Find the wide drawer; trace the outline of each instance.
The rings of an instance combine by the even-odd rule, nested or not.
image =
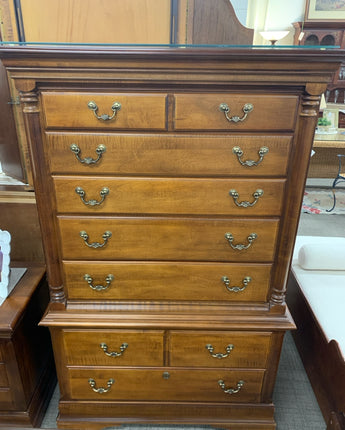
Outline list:
[[[203,332],[197,333],[194,331],[172,331],[169,338],[170,366],[216,367],[247,368],[266,368],[271,336],[271,333],[235,332]]]
[[[299,98],[295,96],[278,94],[274,95],[256,94],[239,94],[218,93],[214,94],[179,94],[175,95],[175,130],[220,130],[218,131],[230,130],[236,131],[243,130],[256,130],[260,131],[269,130],[293,130],[295,126],[297,109]],[[247,105],[252,105],[252,110],[245,114]],[[230,111],[227,112],[228,120],[222,107],[226,108]]]
[[[57,211],[61,213],[73,213],[77,212],[88,214],[102,213],[107,214],[177,214],[236,215],[260,215],[280,216],[284,194],[285,180],[255,179],[212,179],[140,178],[131,178],[95,177],[68,177],[60,176],[54,178],[57,207]]]
[[[199,135],[149,135],[101,134],[46,133],[46,149],[51,171],[55,173],[100,175],[104,174],[125,175],[172,176],[285,176],[292,140],[292,136],[245,136],[233,135],[229,136]]]
[[[266,302],[270,279],[271,264],[263,264],[197,263],[129,262],[96,262],[63,261],[64,283],[68,299],[73,300],[153,300],[214,301],[241,302]]]
[[[73,331],[67,330],[63,331],[64,344],[67,363],[74,366],[81,365],[94,366],[94,365],[117,366],[163,366],[163,331],[132,331],[110,330],[101,329],[103,330],[77,330]]]
[[[268,262],[273,261],[276,240],[279,223],[278,219],[213,219],[139,218],[84,217],[58,216],[60,231],[62,254],[63,259],[100,260],[138,260],[211,261],[247,261]]]
[[[170,368],[152,369],[136,369],[98,368],[91,367],[82,369],[74,368],[68,368],[71,399],[92,400],[97,399],[102,401],[111,400],[135,400],[184,401],[236,402],[259,402],[264,372],[263,370],[248,370],[240,369],[235,371],[226,369],[214,369],[210,370],[190,369],[183,370]],[[227,393],[223,390],[235,389],[233,394]],[[103,392],[96,392],[92,389],[98,390],[104,388]],[[219,380],[226,385],[222,389]],[[240,381],[244,382],[243,386]]]
[[[162,130],[166,129],[166,104],[167,94],[131,93],[108,93],[104,94],[100,93],[64,92],[65,93],[49,92],[42,92],[42,103],[46,128],[56,128],[97,129],[101,128],[110,129],[147,129]],[[89,102],[94,102],[97,107],[96,112],[88,107]],[[110,117],[114,115],[113,119],[97,119],[96,114],[100,117],[104,115]],[[120,109],[111,109],[115,102],[121,105]]]

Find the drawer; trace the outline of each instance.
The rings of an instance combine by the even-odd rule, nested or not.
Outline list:
[[[166,104],[167,94],[123,93],[114,93],[112,94],[72,92],[59,93],[55,92],[42,92],[42,104],[44,115],[46,128],[107,129],[145,129],[162,130],[166,129]],[[97,112],[88,107],[89,102],[94,102],[97,107]],[[96,114],[99,116],[106,115],[110,117],[114,115],[113,119],[97,119]],[[118,102],[121,106],[120,110],[112,109],[113,104]]]
[[[285,182],[284,180],[257,179],[225,179],[129,178],[100,177],[94,176],[86,177],[69,177],[59,176],[54,178],[54,182],[58,213],[76,213],[93,214],[97,213],[112,214],[136,214],[141,213],[152,214],[241,215],[264,215],[277,216],[281,214]]]
[[[246,176],[285,176],[292,140],[291,136],[243,136],[235,135],[231,136],[197,135],[146,135],[100,134],[46,133],[46,149],[52,173],[133,175],[152,176]],[[89,164],[85,163],[85,159],[94,160]],[[70,150],[73,144],[74,152]]]
[[[209,370],[191,369],[173,369],[169,368],[155,369],[123,369],[95,368],[91,367],[86,369],[68,368],[68,373],[70,380],[71,399],[84,400],[125,400],[190,401],[233,402],[260,402],[260,397],[264,371],[238,369],[240,370],[216,369]],[[234,389],[239,392],[231,394],[224,392],[218,381],[223,381],[226,389]],[[94,389],[106,388],[107,392],[94,392],[90,384],[94,381]],[[240,381],[244,382],[243,386],[238,385]]]
[[[81,365],[93,366],[97,365],[114,366],[163,366],[163,331],[130,331],[108,330],[103,329],[101,330],[76,330],[74,331],[64,330],[63,334],[66,358],[68,364],[76,366]]]
[[[139,218],[76,217],[59,216],[58,221],[60,229],[62,252],[63,259],[99,260],[170,260],[179,261],[183,260],[196,261],[246,261],[269,262],[273,260],[279,221],[275,219],[213,219]]]
[[[93,262],[63,261],[64,284],[69,300],[161,300],[251,302],[266,302],[269,287],[271,268],[270,264],[193,263],[131,262]]]
[[[266,368],[267,360],[270,345],[271,333],[236,332],[204,332],[198,333],[191,331],[178,332],[177,330],[170,333],[170,366],[213,367],[250,368]]]
[[[4,363],[0,363],[0,388],[4,388],[9,386],[9,384],[7,376],[6,367]]]
[[[245,130],[255,130],[259,131],[270,130],[293,130],[295,126],[299,98],[297,96],[277,94],[276,95],[254,94],[242,94],[217,93],[213,94],[181,94],[175,95],[175,130],[217,130],[221,131],[230,130],[234,131]],[[246,114],[244,113],[245,105],[252,104],[253,110]],[[230,111],[227,114],[229,121],[221,107],[224,103]]]

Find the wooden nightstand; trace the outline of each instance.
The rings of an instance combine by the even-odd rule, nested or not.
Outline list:
[[[49,301],[48,288],[45,278],[45,267],[41,265],[30,267],[25,263],[20,267],[27,267],[27,270],[7,298],[0,307],[0,427],[21,426],[39,426],[56,384],[55,369],[49,333],[47,328],[37,326]]]

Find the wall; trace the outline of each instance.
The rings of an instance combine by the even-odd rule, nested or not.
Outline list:
[[[248,0],[248,11],[246,25],[247,27],[255,29],[254,44],[269,44],[270,42],[262,38],[259,33],[260,31],[279,30],[290,30],[290,33],[283,39],[276,44],[285,45],[293,44],[294,29],[292,23],[298,21],[303,21],[304,17],[306,0],[291,0],[287,1],[275,0]]]

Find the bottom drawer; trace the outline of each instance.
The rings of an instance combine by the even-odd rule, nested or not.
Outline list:
[[[183,370],[174,368],[148,369],[135,369],[95,368],[68,368],[71,394],[71,399],[88,400],[98,399],[103,400],[130,400],[193,401],[224,402],[260,402],[264,370],[234,370],[214,369],[210,370],[190,369]]]

